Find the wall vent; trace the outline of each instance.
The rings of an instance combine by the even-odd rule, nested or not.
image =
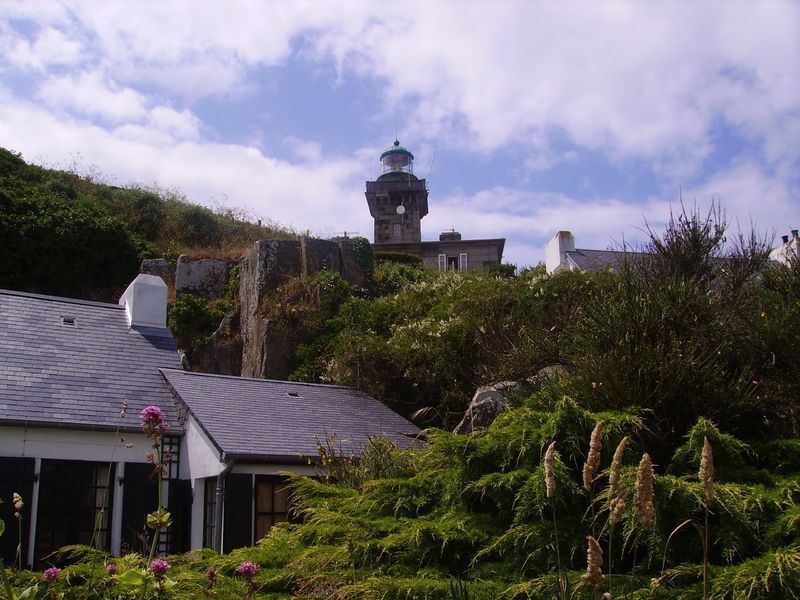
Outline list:
[[[61,319],[61,324],[62,326],[71,327],[76,327],[77,321],[76,323],[76,318],[73,316],[62,316]]]
[[[297,392],[286,392],[287,396],[292,397],[298,398],[301,397],[299,393]]]

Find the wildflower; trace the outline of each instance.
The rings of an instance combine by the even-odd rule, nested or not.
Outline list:
[[[245,579],[250,580],[260,571],[260,567],[257,565],[249,561],[244,561],[235,569],[235,573],[244,577]]]
[[[585,581],[589,581],[597,589],[601,588],[605,577],[602,572],[603,558],[603,552],[597,540],[592,536],[588,536],[587,561],[587,569],[585,574],[580,578]]]
[[[166,572],[170,569],[170,565],[165,561],[161,559],[155,559],[149,564],[148,570],[159,580],[163,577]]]
[[[118,571],[116,565],[112,564],[107,564],[106,567],[106,571],[107,575],[112,576],[116,575]]]
[[[156,406],[148,406],[141,411],[140,417],[140,421],[145,434],[149,438],[153,439],[161,436],[168,425],[165,420],[162,412],[160,408]]]
[[[654,509],[653,498],[654,494],[653,483],[653,469],[651,459],[646,452],[642,457],[637,471],[636,486],[634,501],[635,514],[640,525],[644,527],[648,527],[653,524],[654,514]]]
[[[609,496],[614,497],[618,495],[621,475],[621,466],[626,445],[629,438],[625,436],[618,445],[613,456],[609,474]]]
[[[601,436],[603,421],[598,421],[595,426],[591,435],[589,453],[583,469],[583,481],[584,487],[587,491],[591,491],[595,475],[600,463],[602,443]]]
[[[19,520],[21,519],[21,511],[24,505],[22,498],[18,493],[14,492],[12,495],[12,504],[15,510],[14,517]]]
[[[547,498],[551,498],[554,496],[555,488],[555,480],[553,464],[555,445],[555,440],[548,447],[544,459],[544,468],[545,476],[546,494]]]
[[[707,503],[712,501],[714,496],[714,471],[713,454],[711,446],[707,438],[704,437],[704,443],[701,456],[699,475],[700,482],[704,490],[705,497]]]
[[[212,584],[216,582],[217,575],[217,571],[214,567],[210,567],[206,570],[205,575],[205,577],[209,584]]]
[[[61,574],[61,570],[55,567],[51,567],[44,571],[42,578],[45,582],[51,585],[57,582]]]
[[[124,418],[126,415],[129,404],[129,400],[125,399],[119,414],[120,418]]]

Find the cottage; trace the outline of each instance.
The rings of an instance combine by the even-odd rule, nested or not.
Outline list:
[[[0,290],[0,499],[0,517],[11,525],[0,539],[0,552],[4,561],[11,562],[18,544],[10,500],[12,491],[23,495],[22,528],[23,563],[34,566],[51,552],[64,544],[91,543],[115,553],[143,549],[146,540],[145,515],[157,506],[157,489],[146,455],[150,443],[141,432],[138,413],[148,405],[160,406],[169,424],[162,445],[171,455],[162,490],[164,502],[173,516],[173,525],[162,535],[160,552],[176,552],[207,546],[225,550],[254,543],[275,523],[285,519],[289,502],[282,482],[284,472],[314,475],[315,440],[334,434],[355,453],[373,436],[383,435],[406,447],[417,428],[374,399],[351,388],[183,372],[174,340],[166,326],[167,287],[160,277],[140,274],[116,304],[103,303]]]

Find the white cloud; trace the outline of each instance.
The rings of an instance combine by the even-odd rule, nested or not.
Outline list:
[[[221,144],[191,140],[181,141],[165,138],[162,125],[145,124],[137,125],[127,124],[111,132],[85,121],[57,116],[36,106],[16,101],[0,94],[0,145],[22,153],[26,160],[65,165],[76,155],[88,158],[98,171],[112,175],[116,183],[156,183],[162,187],[179,189],[195,202],[212,205],[222,202],[244,209],[251,214],[322,234],[345,229],[367,231],[370,221],[363,194],[361,161],[346,157],[326,155],[317,164],[293,163],[266,156],[256,148],[232,144]]]
[[[78,41],[70,38],[60,30],[51,27],[47,27],[41,30],[33,42],[17,36],[12,45],[7,43],[8,48],[7,57],[9,61],[19,67],[41,69],[51,66],[73,65],[81,61],[82,55],[82,44]]]
[[[147,98],[134,90],[116,85],[97,72],[84,72],[79,75],[71,76],[52,77],[44,81],[39,90],[39,97],[52,107],[67,109],[83,115],[96,116],[116,122],[140,119],[146,112]]]
[[[149,125],[161,131],[167,132],[176,138],[181,139],[195,139],[199,138],[200,121],[192,112],[187,109],[180,111],[164,106],[156,106],[149,111],[148,116]]]

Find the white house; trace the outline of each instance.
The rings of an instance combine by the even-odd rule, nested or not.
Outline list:
[[[159,276],[139,275],[115,304],[103,303],[0,290],[0,499],[0,516],[7,524],[6,534],[0,537],[0,552],[7,563],[13,559],[17,543],[10,493],[18,491],[26,502],[22,512],[24,563],[33,566],[55,549],[66,544],[93,542],[116,553],[142,549],[146,542],[145,515],[156,508],[157,490],[146,455],[150,443],[141,432],[139,414],[146,405],[160,406],[169,424],[162,446],[173,454],[162,486],[165,503],[173,516],[173,524],[162,536],[160,551],[175,552],[206,546],[224,550],[255,543],[273,524],[286,518],[288,503],[281,473],[314,474],[315,440],[334,433],[356,453],[371,436],[383,435],[406,447],[418,428],[369,396],[350,388],[183,372],[174,340],[166,326],[167,288]]]

